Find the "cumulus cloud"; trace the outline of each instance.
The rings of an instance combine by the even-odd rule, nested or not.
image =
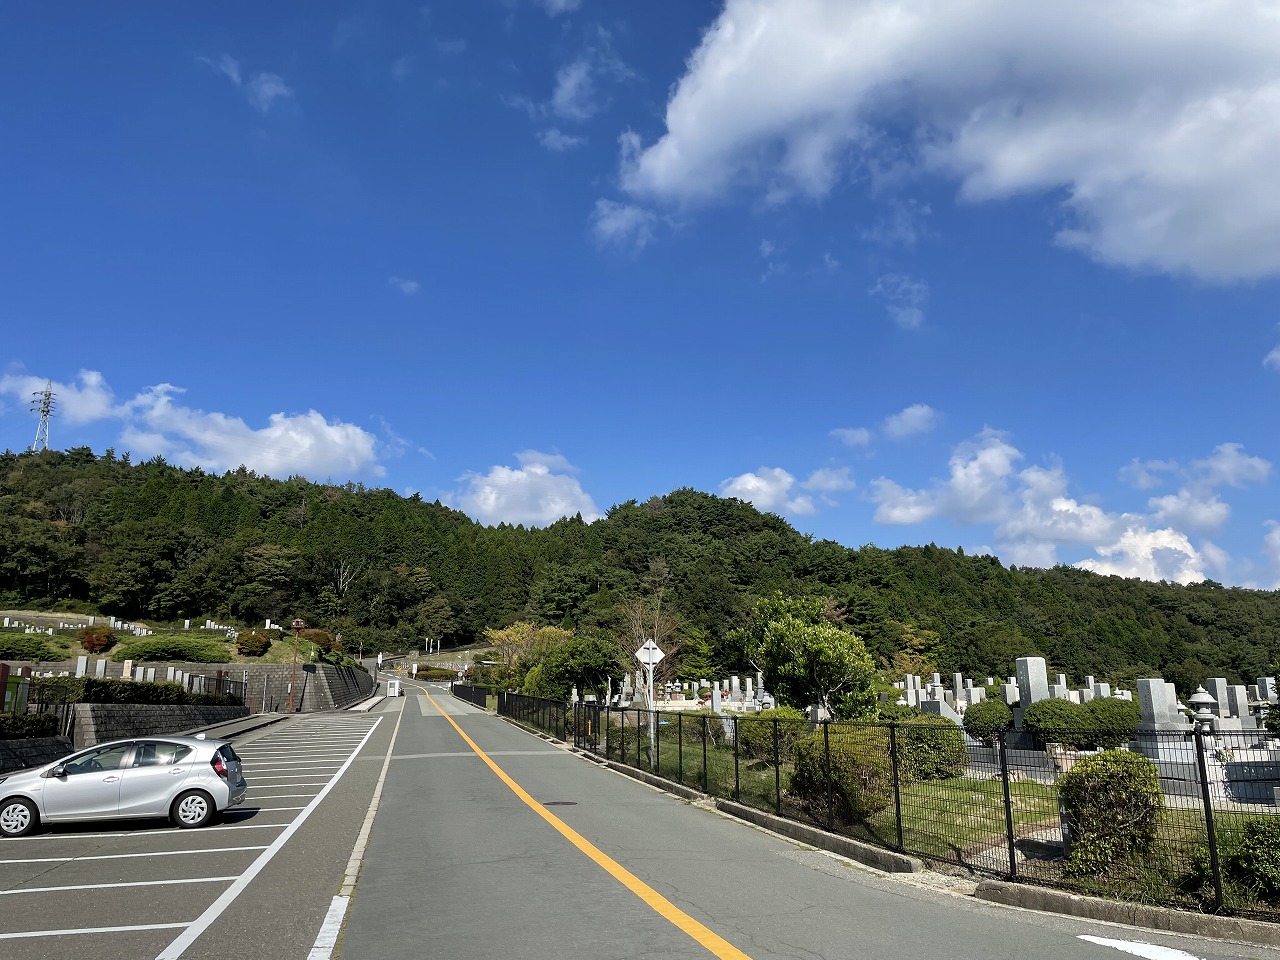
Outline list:
[[[1280,196],[1268,188],[1280,157],[1280,20],[1269,0],[1169,4],[1160,0],[1081,4],[1060,0],[984,0],[950,5],[921,0],[726,0],[669,96],[662,135],[622,158],[623,187],[638,196],[680,203],[711,200],[743,187],[771,199],[826,196],[854,170],[903,164],[955,180],[961,199],[976,203],[1033,193],[1062,198],[1057,241],[1105,263],[1226,281],[1280,274]]]
[[[385,471],[377,462],[377,438],[355,425],[329,421],[314,409],[299,415],[271,414],[265,427],[251,428],[241,418],[181,406],[172,399],[184,391],[167,383],[146,389],[125,405],[126,424],[120,437],[127,447],[144,457],[159,456],[182,466],[224,471],[243,465],[261,473],[279,477],[295,474],[316,477],[370,473],[380,477]]]
[[[388,278],[388,284],[406,296],[411,296],[420,291],[420,285],[417,281],[400,278],[394,275]]]
[[[1188,583],[1204,579],[1206,569],[1221,578],[1230,564],[1229,555],[1207,539],[1194,546],[1188,534],[1217,531],[1230,516],[1230,507],[1213,492],[1220,487],[1262,482],[1269,475],[1269,463],[1245,454],[1238,444],[1221,444],[1209,456],[1186,465],[1160,461],[1135,462],[1143,476],[1156,466],[1161,474],[1178,474],[1185,482],[1176,494],[1150,498],[1150,513],[1112,512],[1069,495],[1069,480],[1061,464],[1018,467],[1023,455],[1005,433],[988,429],[954,449],[946,478],[914,490],[882,476],[870,484],[870,498],[876,505],[875,520],[891,524],[915,524],[938,518],[966,525],[991,525],[997,553],[1008,563],[1045,567],[1057,564],[1059,548],[1090,549],[1095,554],[1075,565],[1100,573]],[[1280,533],[1272,544],[1280,552]]]
[[[853,447],[864,447],[870,444],[871,434],[867,428],[858,427],[854,428],[836,428],[830,431],[831,435],[846,445]]]
[[[297,474],[313,477],[368,475],[381,476],[385,471],[378,462],[379,444],[376,436],[354,425],[328,420],[315,410],[295,415],[272,413],[265,427],[251,428],[241,418],[186,407],[174,401],[184,390],[168,383],[151,386],[131,398],[120,401],[99,371],[82,370],[74,383],[53,382],[59,420],[74,426],[108,420],[121,420],[120,442],[127,450],[143,458],[160,456],[177,465],[221,472],[244,465],[260,473],[280,477]],[[0,378],[0,394],[25,398],[30,390],[44,389],[45,379],[13,372]]]
[[[897,413],[886,418],[883,425],[884,434],[893,439],[901,439],[929,432],[935,428],[938,422],[938,414],[933,408],[925,404],[914,404]]]
[[[593,500],[581,487],[571,464],[560,455],[528,450],[516,454],[519,468],[495,465],[485,474],[468,474],[460,479],[467,485],[454,497],[462,510],[483,523],[495,526],[501,523],[546,526],[562,518],[581,514],[588,523],[599,518],[599,513]]]
[[[1274,370],[1280,371],[1280,345],[1270,351],[1263,360],[1263,365]]]
[[[601,245],[629,249],[638,252],[654,239],[655,231],[659,218],[654,212],[634,205],[606,199],[598,199],[590,219],[594,236]]]
[[[19,372],[10,373],[0,377],[0,396],[12,396],[22,408],[28,406],[36,394],[42,392],[48,383],[55,394],[55,415],[57,419],[73,425],[87,424],[119,415],[119,410],[112,391],[101,372],[81,369],[73,382],[63,382]]]
[[[796,485],[796,478],[785,469],[773,467],[762,467],[754,473],[746,473],[723,481],[719,486],[722,496],[739,499],[751,503],[762,512],[783,513],[794,515],[809,515],[817,511],[811,497],[803,495],[791,497],[792,490]]]
[[[913,279],[903,274],[891,273],[880,276],[868,292],[882,298],[886,305],[887,312],[896,325],[905,330],[917,330],[922,326],[924,319],[924,307],[928,300],[929,290],[928,285],[922,281]]]

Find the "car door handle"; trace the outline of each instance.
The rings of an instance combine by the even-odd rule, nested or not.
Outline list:
[[[171,776],[175,776],[183,774],[187,771],[181,768],[177,768],[175,769],[171,769],[170,774]]]
[[[115,782],[119,780],[119,776],[112,775],[104,778],[102,782],[107,783]]]

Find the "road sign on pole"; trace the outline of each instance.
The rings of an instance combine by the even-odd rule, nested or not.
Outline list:
[[[645,666],[647,678],[647,690],[649,718],[650,761],[652,767],[655,762],[654,749],[653,745],[656,731],[656,719],[654,713],[654,668],[664,659],[665,655],[653,639],[647,639],[635,653],[636,658]]]

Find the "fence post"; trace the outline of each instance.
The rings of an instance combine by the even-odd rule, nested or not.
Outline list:
[[[733,798],[736,802],[740,802],[740,782],[739,759],[738,718],[736,713],[732,720],[733,727],[735,782]]]
[[[1013,879],[1017,879],[1017,865],[1015,841],[1006,740],[1007,731],[1001,730],[998,734],[998,752],[1003,790],[1003,797],[1006,826],[1007,846],[1009,862],[1009,876]]]
[[[652,733],[651,740],[651,748],[655,772],[661,775],[660,752],[660,728],[661,722],[655,712],[650,728]]]
[[[707,751],[708,729],[708,717],[701,717],[702,723],[702,791],[704,794],[708,792],[708,774]]]
[[[828,831],[834,831],[834,808],[830,759],[829,720],[823,720],[824,764],[827,813],[827,827]]]
[[[604,749],[606,761],[609,759],[609,732],[611,713],[611,706],[606,704],[605,712],[604,735]]]
[[[775,815],[781,816],[780,789],[780,759],[779,736],[779,719],[775,716],[772,720],[773,765],[775,772]]]
[[[1193,717],[1194,729],[1192,735],[1196,744],[1197,759],[1201,784],[1211,869],[1214,887],[1213,913],[1221,912],[1223,902],[1223,889],[1216,836],[1216,828],[1213,811],[1207,764],[1207,758],[1204,741],[1206,733],[1207,721],[1203,725]]]
[[[890,754],[893,779],[897,847],[900,851],[905,850],[900,786],[899,753],[897,743],[897,722],[891,721],[889,725],[890,739]]]
[[[681,711],[678,715],[678,771],[679,781],[683,786],[683,718],[684,714]]]

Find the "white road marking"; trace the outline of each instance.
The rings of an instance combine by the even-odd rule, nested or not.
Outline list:
[[[64,863],[118,859],[143,858],[197,854],[207,854],[268,849],[265,844],[260,846],[244,846],[151,852],[147,853],[133,853],[106,855],[15,859],[0,860],[0,864],[49,863]]]
[[[1123,952],[1150,960],[1203,960],[1194,955],[1175,949],[1138,941],[1127,941],[1103,938],[1090,935],[1081,935],[1077,938],[1093,943],[1114,948]]]
[[[0,940],[38,938],[86,934],[98,934],[118,932],[127,932],[170,929],[185,927],[186,923],[157,923],[106,927],[59,929],[13,933],[0,933]]]
[[[0,891],[0,896],[5,896],[29,893],[41,893],[96,889],[142,887],[221,882],[228,882],[237,879],[237,874],[232,876],[125,882],[56,886],[33,888],[23,888]]]
[[[346,762],[333,776],[301,814],[288,824],[275,840],[225,892],[155,959],[157,960],[177,960],[213,923],[231,904],[302,825],[333,788],[345,772],[354,762],[360,750],[371,737],[381,722],[379,717],[368,730],[360,744],[352,753]]]
[[[334,897],[316,940],[308,956],[308,960],[330,960],[333,950],[337,943],[338,937],[350,898],[345,896]]]

